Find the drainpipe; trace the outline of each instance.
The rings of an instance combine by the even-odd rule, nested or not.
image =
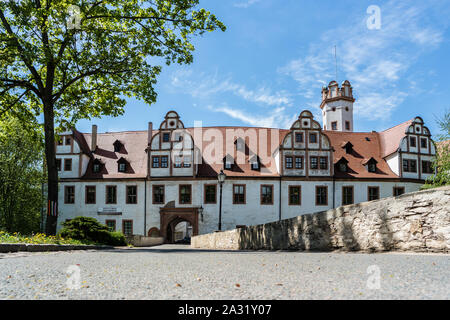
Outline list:
[[[144,233],[144,237],[147,236],[146,233],[146,224],[147,206],[147,177],[144,181]]]
[[[335,209],[335,178],[333,174],[333,209]]]
[[[281,195],[282,187],[281,185],[282,181],[282,177],[280,174],[279,189],[279,221],[281,221],[282,215],[282,200]]]

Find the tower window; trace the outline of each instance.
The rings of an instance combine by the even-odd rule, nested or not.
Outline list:
[[[332,130],[335,130],[333,131],[337,130],[337,122],[336,121],[331,123]]]
[[[350,122],[349,121],[345,121],[345,128],[346,130],[350,130]]]

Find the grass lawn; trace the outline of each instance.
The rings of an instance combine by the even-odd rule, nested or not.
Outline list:
[[[11,234],[4,231],[0,231],[0,243],[18,243],[41,244],[50,244],[73,245],[80,245],[97,244],[93,242],[76,240],[68,238],[63,238],[59,236],[48,236],[44,234],[40,233],[26,236],[27,235],[22,235],[16,232]]]

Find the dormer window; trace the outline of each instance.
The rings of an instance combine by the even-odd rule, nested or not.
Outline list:
[[[343,156],[336,164],[337,170],[340,172],[348,172],[348,162]]]
[[[114,148],[114,152],[120,152],[123,146],[123,144],[118,140],[116,140],[113,144]]]
[[[242,151],[243,153],[245,144],[243,139],[241,138],[237,138],[239,139],[236,139],[234,143],[236,147],[236,150],[241,151]]]
[[[92,169],[93,173],[97,173],[101,172],[102,166],[102,164],[100,160],[99,159],[95,159],[93,163],[93,165]]]
[[[303,141],[303,134],[301,131],[300,133],[296,133],[295,136],[295,142],[300,143],[304,142]]]
[[[251,169],[254,170],[259,170],[260,168],[260,161],[259,157],[255,156],[250,160],[251,164]]]
[[[368,172],[375,173],[376,173],[377,169],[377,162],[372,156],[371,158],[363,162],[363,165],[367,167]]]
[[[228,155],[223,158],[224,168],[228,170],[231,170],[232,168],[233,162],[234,164],[234,159],[229,155]]]
[[[122,157],[118,161],[118,172],[122,172],[123,173],[127,172],[128,166],[129,164],[127,160]]]
[[[347,154],[351,154],[353,151],[353,146],[349,141],[342,143],[342,148],[344,148]]]

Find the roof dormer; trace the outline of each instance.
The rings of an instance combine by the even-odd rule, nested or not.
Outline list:
[[[372,157],[368,159],[366,159],[361,163],[367,168],[368,172],[370,172],[375,173],[377,170],[377,163],[379,162]]]
[[[227,154],[223,159],[224,167],[224,169],[228,170],[232,170],[234,163],[234,159],[231,155]]]
[[[345,149],[345,150],[347,154],[351,154],[353,151],[353,145],[352,143],[348,141],[344,141],[341,145],[342,148]]]
[[[336,167],[337,171],[342,172],[348,172],[348,161],[345,157],[341,157],[336,163]]]
[[[125,173],[129,171],[130,167],[129,161],[122,157],[117,161],[118,167],[118,172],[120,172]]]
[[[122,142],[118,140],[116,140],[113,144],[114,148],[114,152],[120,153],[122,150],[124,146]]]

